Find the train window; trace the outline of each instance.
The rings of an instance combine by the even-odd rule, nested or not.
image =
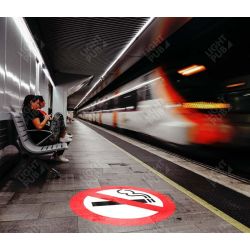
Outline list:
[[[117,97],[113,99],[114,101],[114,108],[119,108],[119,98]]]
[[[138,88],[140,89],[137,89],[137,101],[139,102],[145,100],[144,94],[146,93],[143,91],[142,92],[142,88]]]
[[[108,104],[107,109],[109,110],[114,108],[114,99],[112,99],[108,101]]]
[[[130,92],[119,97],[119,108],[125,108],[129,107],[132,108],[130,107],[136,108],[137,102],[137,92],[135,91],[131,91],[133,92]]]
[[[108,108],[108,102],[107,101],[105,102],[100,104],[101,106],[101,110],[107,110]]]
[[[150,87],[151,86],[147,85],[145,86],[144,86],[141,88],[137,90],[137,100],[138,102],[152,99],[151,90],[150,92]]]
[[[96,105],[96,110],[99,111],[101,110],[101,105],[99,104]]]
[[[148,86],[147,84],[145,87],[146,91],[145,89],[146,95],[146,100],[148,100],[152,99],[150,88],[149,84]]]
[[[95,110],[98,111],[100,110],[100,105],[98,104],[95,105]]]
[[[233,92],[231,93],[227,93],[224,95],[224,99],[222,99],[222,100],[231,104],[231,112],[238,113],[244,113],[249,114],[250,112],[250,92],[242,90],[242,91]]]

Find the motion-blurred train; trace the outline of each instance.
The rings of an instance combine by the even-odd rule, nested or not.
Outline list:
[[[232,20],[220,19],[205,25],[201,22],[190,23],[177,33],[176,39],[168,40],[173,45],[168,48],[166,54],[156,66],[138,76],[89,104],[78,111],[78,117],[99,124],[133,131],[149,135],[169,143],[180,145],[246,146],[250,146],[250,87],[249,83],[250,77],[250,38],[245,36],[245,31],[249,25],[249,21],[244,19]]]
[[[226,143],[232,140],[233,133],[232,126],[228,120],[223,116],[231,107],[229,103],[222,99],[216,102],[212,101],[194,101],[187,99],[172,87],[171,78],[166,74],[162,68],[157,68],[120,88],[85,108],[79,117],[97,123],[131,130],[152,136],[168,142],[184,145],[194,143],[201,144]],[[184,69],[187,73],[193,70],[202,70],[204,66],[200,65],[194,65],[191,67]]]
[[[178,77],[167,73],[164,67],[159,67],[144,75],[139,77],[93,103],[82,109],[79,115],[80,118],[103,125],[126,129],[146,134],[170,143],[185,145],[195,144],[218,145],[224,144],[239,146],[245,146],[249,145],[249,111],[250,92],[246,87],[247,83],[244,81],[236,81],[216,83],[214,87],[211,85],[211,81],[207,81],[206,75],[202,75],[202,71],[206,71],[205,65],[191,65],[177,71]],[[196,74],[201,74],[201,77],[190,80],[190,76]],[[202,86],[198,87],[201,81],[204,82]]]

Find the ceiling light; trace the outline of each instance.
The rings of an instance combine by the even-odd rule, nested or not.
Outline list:
[[[241,83],[236,83],[227,85],[226,87],[229,88],[237,87],[242,86],[246,84],[245,82],[239,82]]]
[[[135,35],[130,41],[119,54],[115,59],[107,68],[100,78],[95,82],[91,88],[84,96],[75,107],[76,109],[82,102],[92,91],[101,81],[101,80],[105,78],[106,75],[110,70],[117,62],[125,53],[134,42],[142,33],[151,23],[154,19],[153,17],[152,17],[147,20],[147,21]]]
[[[0,65],[0,73],[4,78],[5,74],[5,71]]]
[[[38,60],[40,64],[41,65],[45,64],[42,56],[38,47],[37,46],[35,41],[25,21],[22,17],[12,17],[13,20],[19,30],[22,37],[25,41],[27,45],[31,51]],[[55,87],[54,83],[50,75],[48,70],[46,68],[42,67],[43,70],[45,74],[51,83],[53,87]]]
[[[189,66],[178,71],[178,73],[184,76],[189,76],[206,70],[206,67],[203,65],[192,65],[190,66]]]

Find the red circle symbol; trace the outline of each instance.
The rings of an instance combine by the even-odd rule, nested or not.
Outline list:
[[[151,190],[129,186],[108,186],[106,187],[95,188],[79,192],[72,197],[70,201],[70,207],[74,213],[81,217],[91,221],[105,224],[109,224],[121,226],[134,226],[155,223],[163,220],[171,216],[175,211],[175,203],[167,196]]]

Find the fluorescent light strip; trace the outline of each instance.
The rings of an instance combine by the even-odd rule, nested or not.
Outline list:
[[[5,74],[5,71],[0,65],[0,73],[4,78]]]
[[[125,91],[119,93],[111,97],[104,100],[98,102],[94,104],[88,106],[78,111],[81,111],[89,108],[93,106],[97,105],[101,103],[103,103],[110,100],[120,96],[124,94],[128,93],[132,91],[140,88],[151,83],[160,79],[161,79],[161,77],[157,77],[157,78],[151,80],[140,84],[132,88]]]
[[[191,66],[190,66],[178,71],[178,73],[184,76],[190,76],[190,75],[198,73],[207,69],[206,68],[204,65],[193,65]]]
[[[127,109],[125,108],[117,108],[108,110],[109,111],[119,111]]]
[[[31,82],[30,83],[30,87],[34,92],[35,90],[35,84]]]
[[[46,67],[45,69],[43,69],[44,72],[47,77],[50,81],[53,87],[55,88],[54,82],[53,81],[50,75],[48,70],[47,69]]]
[[[15,83],[20,84],[20,81],[22,83],[21,84],[26,90],[29,90],[30,88],[29,84],[28,84],[25,82],[19,79],[19,77],[18,77],[11,72],[9,71],[7,71],[6,75],[7,77],[12,79],[12,81],[17,82]]]
[[[4,93],[8,96],[12,96],[11,97],[19,101],[19,97],[20,98],[18,94],[18,96],[14,93],[7,91]]]
[[[142,33],[150,24],[154,19],[154,17],[152,17],[147,20],[147,21],[142,27],[130,41],[125,47],[119,54],[116,58],[108,67],[102,75],[98,81],[96,81],[92,87],[85,95],[75,107],[76,108],[80,105],[85,98],[89,95],[96,86],[97,85],[100,83],[101,79],[103,79],[108,72],[123,55],[134,42]]]
[[[229,109],[231,107],[230,104],[226,103],[221,103],[205,102],[190,102],[188,103],[183,103],[182,106],[183,108],[196,109]]]
[[[186,72],[183,72],[183,75],[188,75],[196,73],[200,73],[198,72],[206,70],[205,69],[205,67],[203,66],[199,66],[194,68],[184,71]]]
[[[238,87],[246,85],[246,83],[244,82],[239,82],[241,83],[236,83],[225,86],[228,88]]]
[[[11,80],[19,84],[20,82],[19,77],[18,77],[11,72],[9,71],[7,71],[6,74],[7,77],[13,79]]]
[[[187,71],[195,69],[197,66],[198,65],[192,65],[194,66],[190,66],[178,71],[178,73],[182,74],[186,72]]]
[[[26,42],[28,46],[31,51],[38,59],[41,65],[43,64],[46,65],[41,54],[39,49],[36,44],[26,23],[22,17],[12,17],[13,20],[20,32],[23,38]],[[42,68],[45,74],[50,81],[53,87],[55,87],[54,83],[47,69],[44,69]]]
[[[117,108],[113,109],[105,110],[94,111],[95,113],[104,112],[119,111],[128,110],[132,110],[136,107],[132,106],[128,106],[128,107],[121,108]]]
[[[21,81],[21,83],[22,87],[24,87],[28,92],[30,89],[30,85],[24,81]]]

